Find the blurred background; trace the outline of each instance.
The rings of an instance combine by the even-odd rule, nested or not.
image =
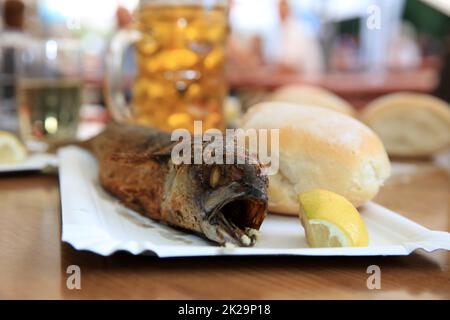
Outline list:
[[[243,109],[260,100],[269,92],[281,86],[293,83],[303,83],[317,85],[328,89],[348,101],[358,110],[378,96],[395,91],[413,91],[433,94],[450,101],[449,64],[450,2],[444,0],[233,0],[229,4],[229,36],[227,42],[226,77],[232,99],[227,101],[234,109],[236,104]],[[82,83],[81,102],[93,108],[82,109],[82,119],[106,119],[104,89],[106,54],[113,35],[136,22],[136,14],[139,4],[139,0],[0,0],[1,15],[0,20],[0,105],[3,122],[1,126],[8,128],[7,113],[14,109],[15,78],[20,67],[13,57],[16,51],[21,50],[36,41],[51,39],[69,41],[81,54],[79,66]],[[132,74],[136,72],[135,58],[131,55],[124,62],[124,72]],[[53,44],[46,42],[46,50],[51,50]]]

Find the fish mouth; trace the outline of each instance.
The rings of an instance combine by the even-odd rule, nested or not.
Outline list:
[[[255,244],[258,239],[259,235],[258,231],[266,215],[267,209],[267,200],[256,197],[246,196],[239,196],[225,201],[216,207],[214,209],[208,220],[210,225],[214,227],[214,240],[226,246],[230,245],[245,246],[251,246]]]

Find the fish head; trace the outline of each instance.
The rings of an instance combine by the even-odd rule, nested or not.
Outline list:
[[[267,213],[267,189],[268,183],[267,176],[261,174],[261,169],[259,165],[245,164],[223,164],[219,165],[213,165],[202,168],[196,172],[198,179],[199,189],[203,189],[203,196],[201,198],[201,207],[204,218],[202,225],[202,229],[205,235],[210,239],[223,244],[228,244],[243,246],[249,246],[254,244],[257,239],[259,229]]]
[[[209,164],[186,164],[174,165],[170,171],[168,181],[166,185],[166,207],[171,207],[168,211],[172,217],[165,217],[166,222],[176,219],[173,224],[201,233],[207,238],[222,245],[249,246],[253,245],[258,237],[258,231],[267,213],[268,201],[267,193],[268,179],[257,160],[251,159],[246,150],[241,150],[245,155],[245,163],[237,164],[213,163]],[[225,161],[226,152],[223,156]]]

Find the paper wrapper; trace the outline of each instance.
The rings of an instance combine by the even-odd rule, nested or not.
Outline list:
[[[143,217],[131,210],[126,208],[101,188],[97,178],[97,163],[89,153],[76,147],[66,147],[59,152],[62,211],[62,240],[72,245],[77,250],[87,250],[105,256],[120,250],[135,254],[148,253],[163,257],[235,255],[285,255],[340,256],[401,255],[407,255],[419,248],[429,251],[440,249],[450,250],[450,234],[446,232],[432,231],[375,203],[368,203],[360,211],[368,229],[370,242],[369,247],[353,248],[309,248],[304,235],[304,231],[298,218],[285,216],[268,215],[261,228],[261,238],[253,248],[223,248],[194,234],[184,232]]]

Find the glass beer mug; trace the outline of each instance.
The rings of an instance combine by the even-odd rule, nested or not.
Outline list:
[[[201,120],[203,130],[210,128],[224,129],[222,106],[227,90],[224,68],[226,39],[228,31],[226,0],[142,0],[139,7],[137,20],[133,28],[121,31],[112,39],[107,71],[107,95],[108,105],[114,119],[119,122],[128,122],[152,126],[168,131],[183,127],[193,132],[194,120]],[[134,79],[128,79],[123,74],[124,55],[131,45],[135,47],[136,66],[137,70]],[[131,86],[132,98],[128,104],[124,90],[128,82]]]

